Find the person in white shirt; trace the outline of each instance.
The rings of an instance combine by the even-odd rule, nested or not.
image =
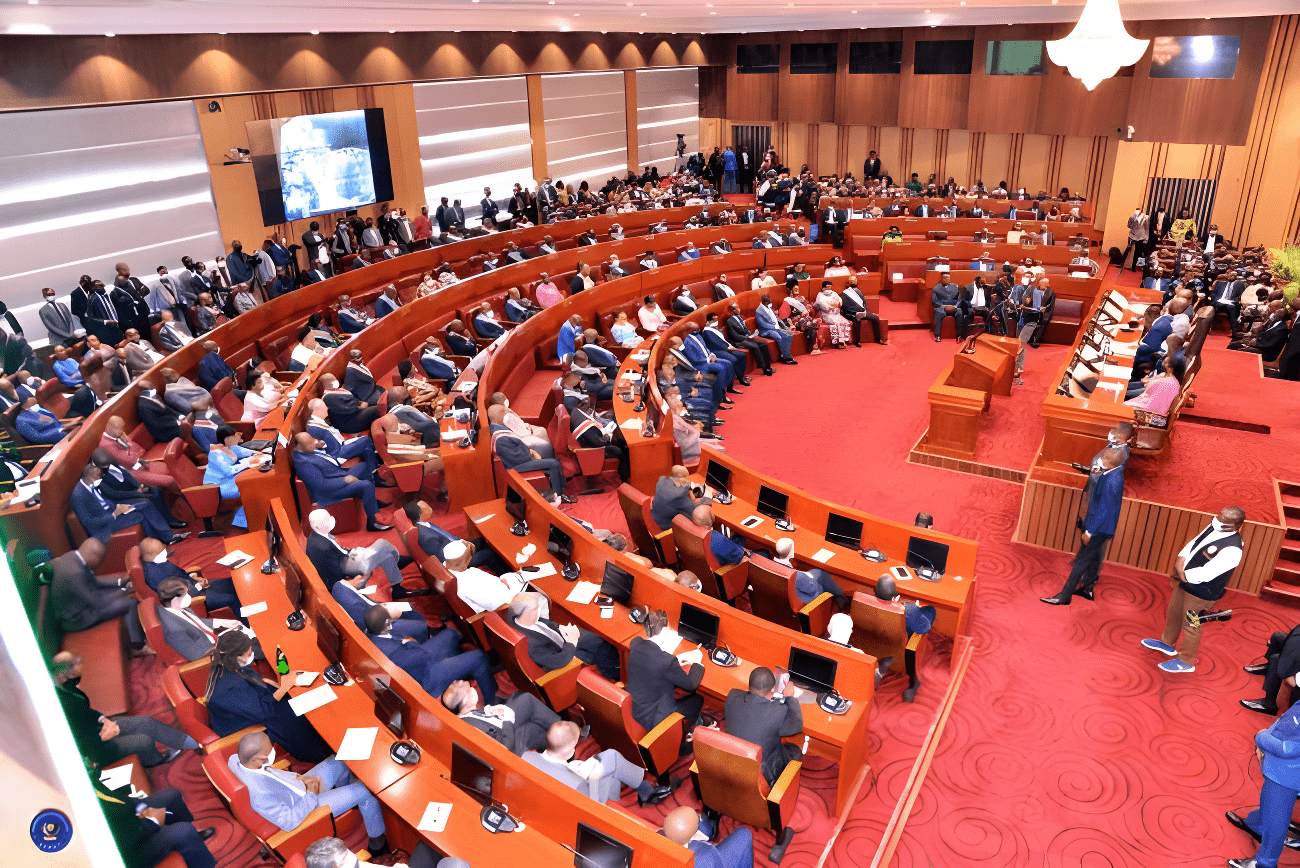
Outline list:
[[[468,545],[459,539],[445,545],[443,552],[447,569],[457,578],[457,596],[478,613],[496,610],[508,605],[517,593],[521,592],[525,583],[516,573],[508,573],[498,576],[469,564],[473,555]]]
[[[668,320],[653,295],[646,295],[643,300],[643,304],[638,311],[638,317],[641,327],[652,334],[660,333],[668,327]]]
[[[623,347],[635,347],[640,343],[641,339],[635,327],[629,322],[626,311],[620,311],[611,325],[610,331],[615,340]]]
[[[1199,616],[1212,609],[1226,592],[1227,584],[1242,559],[1243,543],[1240,532],[1245,520],[1245,511],[1238,505],[1223,508],[1201,532],[1184,546],[1177,557],[1170,580],[1171,594],[1162,639],[1143,639],[1140,645],[1173,658],[1159,664],[1159,668],[1170,673],[1194,673],[1200,643],[1201,623]],[[1181,631],[1183,639],[1182,649],[1176,646]]]

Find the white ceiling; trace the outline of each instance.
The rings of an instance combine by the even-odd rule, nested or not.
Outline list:
[[[269,3],[252,0],[0,0],[0,33],[23,34],[296,33],[424,31],[594,31],[699,34],[853,28],[1065,22],[1076,22],[1084,0],[829,0],[766,0],[493,0],[279,0]],[[1269,15],[1295,12],[1295,0],[1143,0],[1120,5],[1125,20]]]

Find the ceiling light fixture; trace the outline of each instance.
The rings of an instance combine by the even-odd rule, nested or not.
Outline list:
[[[39,1],[40,0],[28,0],[28,4],[31,5],[38,5]]]
[[[1116,74],[1120,68],[1134,64],[1141,58],[1151,40],[1134,39],[1125,28],[1117,0],[1088,0],[1080,18],[1072,32],[1065,39],[1048,41],[1046,45],[1049,57],[1056,64],[1067,68],[1071,75],[1081,80],[1090,92],[1099,82]]]
[[[316,30],[312,30],[314,31],[310,31],[310,35],[314,36],[319,35],[320,31]]]
[[[106,31],[105,36],[110,38],[115,37],[115,33],[111,32],[107,32]]]

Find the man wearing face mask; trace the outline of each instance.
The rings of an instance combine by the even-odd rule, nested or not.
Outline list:
[[[51,664],[57,694],[79,749],[83,756],[97,766],[104,767],[132,754],[138,756],[142,765],[147,768],[170,762],[179,757],[183,749],[198,750],[199,744],[186,734],[151,717],[123,715],[111,718],[100,713],[91,707],[90,698],[78,687],[82,677],[82,659],[70,651],[61,651],[52,657]],[[158,742],[169,748],[165,754],[157,750]]]
[[[193,595],[205,595],[205,605],[209,612],[226,607],[237,613],[242,607],[231,578],[206,580],[197,568],[187,571],[170,561],[167,547],[159,540],[146,537],[138,544],[146,584],[158,593],[162,582],[168,580],[178,580],[184,583],[189,593]]]
[[[186,659],[192,661],[208,656],[215,645],[218,631],[242,628],[239,620],[203,618],[192,610],[193,598],[185,580],[174,578],[162,580],[157,589],[160,604],[157,608],[159,621],[162,627],[164,640],[167,645]],[[264,659],[264,654],[258,641],[253,639],[254,659]]]
[[[1087,509],[1080,525],[1082,532],[1082,545],[1074,560],[1071,571],[1063,588],[1053,597],[1039,598],[1042,602],[1054,605],[1069,605],[1074,595],[1090,601],[1094,600],[1094,591],[1109,543],[1114,534],[1123,500],[1125,452],[1115,447],[1108,447],[1093,462],[1087,485]]]
[[[1194,673],[1200,642],[1201,624],[1196,615],[1211,608],[1224,595],[1227,585],[1242,557],[1243,542],[1240,532],[1245,520],[1245,511],[1236,505],[1223,508],[1199,534],[1185,545],[1178,555],[1171,578],[1171,596],[1162,639],[1142,639],[1142,646],[1174,658],[1159,664],[1159,668],[1170,673]],[[1181,631],[1183,638],[1182,648],[1175,647]]]
[[[307,868],[358,868],[359,862],[357,855],[351,851],[343,841],[337,838],[330,837],[317,840],[306,849],[303,854]],[[439,857],[433,849],[425,842],[421,841],[414,847],[405,863],[396,863],[399,868],[470,868],[469,864],[463,860],[455,857]]]
[[[451,683],[441,695],[441,701],[444,707],[475,728],[486,734],[519,757],[529,750],[540,752],[545,749],[546,734],[551,725],[559,721],[561,717],[534,696],[524,691],[518,691],[501,704],[487,704],[480,708],[479,692],[471,681],[458,680]]]
[[[308,521],[312,531],[304,546],[309,559],[328,588],[343,577],[345,564],[351,556],[358,568],[368,574],[377,569],[382,571],[392,585],[394,599],[404,599],[408,596],[421,595],[417,592],[410,592],[401,587],[402,558],[396,548],[388,541],[381,539],[376,540],[368,547],[346,547],[332,535],[336,520],[327,510],[318,508],[309,512]]]
[[[39,316],[47,331],[49,341],[51,345],[72,346],[85,335],[85,330],[80,321],[70,310],[66,304],[56,301],[56,293],[51,287],[42,289],[43,302],[39,309]]]
[[[453,681],[473,678],[489,704],[496,700],[496,686],[487,657],[482,650],[461,651],[462,636],[453,627],[445,627],[423,642],[393,633],[393,616],[384,604],[374,604],[368,609],[364,618],[366,632],[372,643],[393,662],[418,682],[432,696],[440,696]]]
[[[332,757],[319,762],[308,773],[301,775],[274,767],[275,749],[265,732],[248,733],[240,739],[238,753],[228,759],[230,770],[247,786],[252,810],[285,831],[293,831],[317,806],[328,806],[335,818],[354,807],[359,809],[369,838],[367,849],[375,856],[388,852],[381,803],[352,774],[344,763]]]

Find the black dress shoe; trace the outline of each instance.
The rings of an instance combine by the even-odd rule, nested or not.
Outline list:
[[[188,528],[189,524],[184,521],[174,519],[168,522],[169,525],[172,529],[181,530]]]
[[[206,827],[208,828],[199,829],[198,834],[201,840],[207,840],[213,837],[217,831],[215,827]]]
[[[406,556],[399,556],[397,564],[398,569],[400,570],[414,563],[414,559],[408,555]]]
[[[172,748],[174,749],[169,749],[162,759],[162,764],[170,763],[179,757],[183,750],[179,748]]]
[[[774,375],[774,369],[769,367],[769,368],[763,370],[763,374],[770,377]]]
[[[376,488],[391,488],[396,487],[396,483],[387,481],[377,475],[375,476],[375,483]]]
[[[644,799],[638,794],[638,803],[641,807],[658,804],[665,800],[672,794],[673,790],[670,786],[653,786],[648,794]]]
[[[176,544],[186,539],[191,535],[189,531],[176,534],[168,541],[168,544]]]
[[[781,362],[783,364],[792,365],[796,365],[799,363],[792,358],[788,359],[782,359]]]
[[[726,394],[733,395],[740,395],[744,394],[739,390],[734,388],[730,388],[726,390]]]
[[[574,497],[566,494],[562,494],[558,497],[562,503],[571,504],[577,503],[577,499]]]
[[[399,584],[391,586],[391,594],[394,601],[414,597],[428,596],[432,592],[427,588],[409,589]]]
[[[1095,601],[1095,590],[1092,588],[1081,590],[1075,590],[1074,595],[1090,601]]]
[[[384,532],[393,529],[393,526],[384,524],[374,520],[367,521],[366,529],[370,532]]]
[[[1249,710],[1272,716],[1276,716],[1278,712],[1277,705],[1270,705],[1258,700],[1239,700],[1241,706]]]
[[[744,385],[749,385],[752,383],[752,379],[746,375],[742,375],[738,380]]]
[[[1225,815],[1226,819],[1234,826],[1247,833],[1258,842],[1261,840],[1261,836],[1250,828],[1242,817],[1232,811],[1228,811]]]
[[[1070,605],[1070,598],[1052,597],[1042,597],[1039,601],[1052,605],[1061,605],[1066,606]]]
[[[1249,674],[1256,675],[1262,675],[1266,673],[1268,664],[1266,663],[1261,663],[1257,664],[1251,664],[1243,667],[1243,671]]]
[[[729,399],[723,398],[719,403],[721,407],[727,407],[734,406],[735,402]]]

